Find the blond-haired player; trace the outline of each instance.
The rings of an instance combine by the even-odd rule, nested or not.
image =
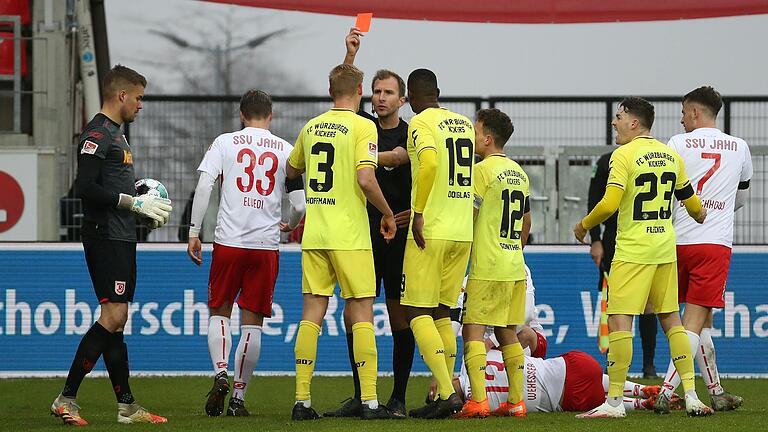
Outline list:
[[[378,404],[376,391],[377,355],[373,324],[374,268],[366,204],[366,198],[382,213],[381,232],[385,239],[393,239],[396,229],[393,213],[383,196],[375,176],[378,152],[376,127],[373,122],[356,114],[362,97],[363,73],[353,65],[344,64],[335,67],[329,74],[329,92],[333,100],[333,108],[308,122],[301,131],[288,161],[287,173],[289,178],[295,178],[305,172],[307,178],[306,219],[302,245],[302,277],[303,311],[296,339],[296,401],[292,413],[292,420],[308,420],[320,417],[311,407],[310,384],[315,364],[318,338],[328,302],[338,280],[347,310],[346,316],[351,317],[354,342],[353,351],[361,385],[362,419],[392,418],[386,406]]]
[[[522,396],[523,368],[523,349],[517,337],[517,326],[525,324],[526,292],[526,276],[522,251],[530,230],[529,187],[528,176],[516,162],[506,157],[502,149],[514,130],[512,122],[506,114],[497,109],[484,109],[477,112],[475,151],[482,159],[475,167],[473,183],[474,203],[474,243],[470,259],[470,271],[466,289],[465,310],[463,320],[464,358],[469,379],[475,390],[456,416],[462,418],[487,416],[491,414],[484,383],[486,370],[486,347],[483,339],[486,326],[493,326],[508,375],[508,399],[493,410],[493,415],[522,417],[526,416],[526,407]]]
[[[606,403],[576,417],[581,418],[625,417],[626,413],[622,401],[623,387],[632,357],[632,337],[631,328],[633,316],[641,314],[650,299],[669,341],[671,357],[681,376],[685,390],[686,411],[692,416],[710,415],[713,411],[699,400],[695,391],[693,360],[688,338],[678,315],[675,237],[671,219],[673,195],[684,204],[689,215],[699,223],[703,223],[707,213],[690,184],[681,158],[678,153],[649,135],[654,119],[654,107],[645,99],[629,96],[620,103],[612,124],[616,132],[616,143],[620,145],[611,156],[609,177],[605,195],[590,213],[574,227],[574,235],[583,244],[587,230],[601,222],[618,210],[616,250],[609,279],[608,304],[607,308],[609,332],[608,372],[610,383]]]

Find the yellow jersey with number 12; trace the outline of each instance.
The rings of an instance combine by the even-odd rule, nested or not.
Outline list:
[[[427,149],[434,149],[437,154],[437,170],[433,186],[423,213],[424,219],[424,239],[436,239],[456,241],[472,241],[473,230],[472,219],[473,212],[472,181],[472,170],[474,162],[474,149],[475,133],[473,123],[466,117],[443,108],[428,108],[412,118],[409,125],[407,148],[411,163],[412,177],[412,207],[415,202],[418,185],[419,153]],[[408,238],[413,238],[412,230],[408,230]]]
[[[342,250],[372,249],[365,197],[357,181],[357,169],[364,167],[376,168],[378,159],[377,130],[374,123],[349,110],[332,109],[308,121],[301,131],[288,161],[294,168],[306,170],[306,216],[301,249],[319,249]]]
[[[517,281],[526,279],[525,268],[521,238],[524,214],[529,212],[529,180],[527,175],[519,165],[502,153],[496,153],[488,156],[476,165],[473,179],[474,207],[478,209],[478,214],[474,223],[474,237],[470,260],[469,279],[496,281]]]
[[[611,156],[609,176],[607,186],[619,187],[624,190],[618,210],[616,249],[614,260],[642,264],[662,264],[676,261],[676,240],[672,220],[673,195],[690,185],[682,159],[677,152],[666,145],[649,136],[640,136],[616,149]]]

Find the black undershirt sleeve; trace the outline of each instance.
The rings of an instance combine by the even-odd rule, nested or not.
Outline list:
[[[680,201],[686,200],[687,199],[694,195],[694,191],[692,186],[690,183],[681,189],[675,190],[674,194],[676,198]]]
[[[738,190],[745,190],[749,188],[750,184],[750,180],[746,180],[746,181],[739,182],[738,186]]]
[[[293,191],[305,189],[304,188],[303,180],[301,176],[300,176],[294,179],[288,179],[286,176],[286,191],[289,193]]]
[[[80,154],[79,156],[77,174],[75,181],[75,189],[77,197],[107,207],[116,207],[119,200],[119,194],[115,192],[110,192],[97,183],[104,161],[104,160],[94,155]]]

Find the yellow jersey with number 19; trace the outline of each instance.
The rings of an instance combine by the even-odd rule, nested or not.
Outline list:
[[[680,195],[684,189],[690,186],[682,158],[673,149],[649,136],[640,136],[616,149],[611,156],[609,176],[607,186],[619,187],[624,190],[618,210],[616,249],[614,260],[642,264],[662,264],[676,261],[676,239],[671,218],[672,214],[673,194]]]
[[[497,153],[488,156],[476,165],[473,179],[474,207],[479,210],[474,223],[474,237],[470,260],[469,279],[496,281],[517,281],[526,279],[521,236],[524,214],[529,212],[529,180],[527,175],[519,165],[502,153]]]
[[[378,153],[376,126],[373,122],[345,109],[332,109],[308,121],[301,131],[288,161],[295,169],[306,169],[306,215],[301,249],[355,250],[372,248],[366,205],[366,199],[357,181],[357,169],[364,167],[376,168]]]
[[[437,170],[433,186],[423,213],[424,219],[424,238],[457,241],[472,241],[472,218],[473,214],[472,181],[472,170],[474,162],[474,149],[475,133],[473,123],[466,117],[443,108],[428,108],[412,118],[408,131],[407,149],[411,163],[412,177],[412,208],[415,202],[418,185],[419,153],[428,148],[436,150],[437,156]],[[412,230],[408,230],[408,238],[413,238]]]

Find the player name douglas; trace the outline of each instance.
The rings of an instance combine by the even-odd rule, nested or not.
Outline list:
[[[462,192],[463,191],[448,191],[448,195],[447,193],[448,198],[459,199],[468,199],[471,197],[470,192],[466,191]]]

